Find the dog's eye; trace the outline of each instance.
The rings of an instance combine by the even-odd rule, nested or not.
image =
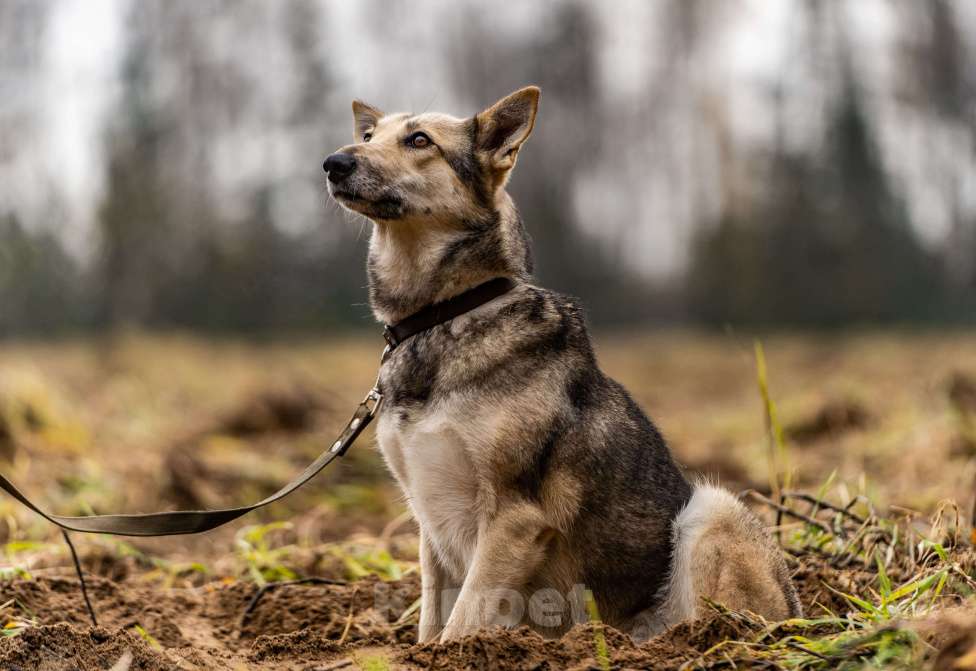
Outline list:
[[[363,142],[367,143],[371,140],[372,136],[372,133],[368,132],[363,135]]]
[[[407,145],[414,148],[423,148],[429,146],[432,142],[428,135],[422,132],[416,132],[409,136],[406,140]]]

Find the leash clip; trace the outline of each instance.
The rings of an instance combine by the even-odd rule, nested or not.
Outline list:
[[[375,385],[358,406],[356,411],[338,439],[332,445],[329,452],[336,453],[342,456],[368,424],[373,420],[379,410],[383,397]]]
[[[376,416],[383,398],[382,395],[375,386],[369,392],[360,404],[365,407],[368,414],[371,418]],[[371,402],[373,406],[369,406]]]

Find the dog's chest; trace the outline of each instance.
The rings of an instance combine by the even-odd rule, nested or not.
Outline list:
[[[449,403],[440,403],[436,409],[411,411],[408,417],[393,407],[382,413],[377,426],[377,435],[380,448],[388,465],[399,483],[418,522],[444,566],[458,580],[462,580],[472,560],[480,524],[487,518],[490,496],[485,479],[477,466],[476,451],[482,447],[478,427],[484,425],[483,419]]]

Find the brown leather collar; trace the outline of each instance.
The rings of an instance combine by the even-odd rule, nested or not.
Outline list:
[[[510,291],[518,285],[511,279],[506,277],[497,277],[446,300],[426,306],[415,313],[392,325],[386,325],[382,333],[391,351],[404,341],[412,336],[464,314]]]

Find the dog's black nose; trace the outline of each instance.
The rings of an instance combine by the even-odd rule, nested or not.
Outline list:
[[[328,178],[332,183],[337,183],[343,180],[355,170],[356,166],[356,160],[354,156],[344,153],[335,153],[327,157],[323,165],[324,170],[328,173]]]

